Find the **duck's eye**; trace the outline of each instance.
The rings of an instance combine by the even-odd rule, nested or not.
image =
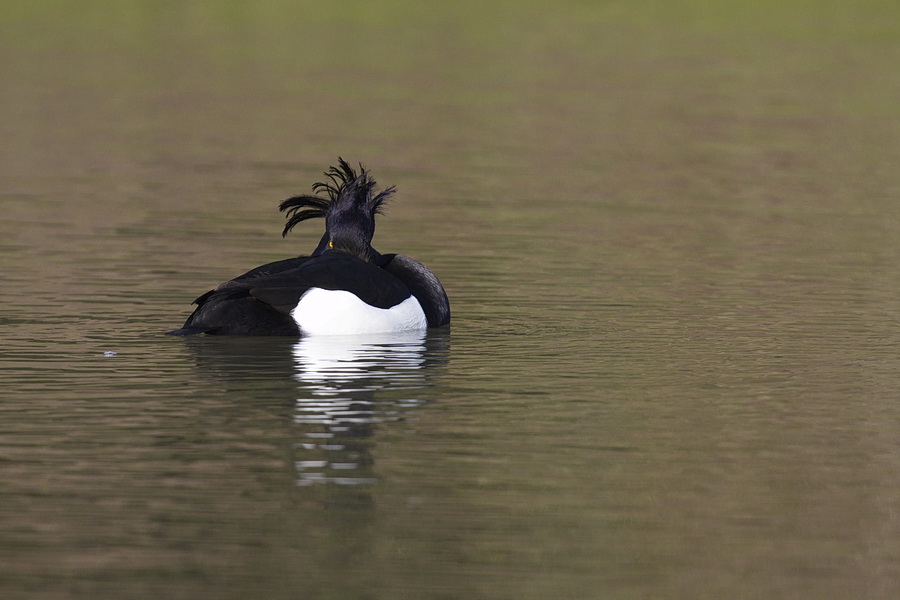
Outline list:
[[[331,248],[333,248],[333,241],[329,241],[328,243],[328,247]]]

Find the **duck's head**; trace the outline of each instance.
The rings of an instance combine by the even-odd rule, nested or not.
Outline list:
[[[283,237],[297,224],[311,218],[324,217],[326,221],[326,231],[313,256],[330,251],[341,251],[349,253],[367,262],[376,262],[379,255],[371,246],[375,228],[374,216],[382,211],[382,206],[394,191],[393,186],[376,193],[376,182],[361,164],[358,173],[340,157],[339,166],[330,168],[325,174],[331,181],[315,183],[312,188],[315,193],[325,192],[326,196],[316,195],[305,195],[293,197],[281,203],[279,209],[286,214],[287,222],[283,231]]]

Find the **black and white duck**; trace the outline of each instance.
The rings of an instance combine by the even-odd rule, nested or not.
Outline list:
[[[168,333],[183,336],[196,334],[294,336],[387,333],[446,326],[450,321],[449,299],[442,285],[434,273],[418,261],[401,254],[380,254],[372,246],[376,217],[395,190],[393,186],[377,192],[375,178],[360,164],[359,173],[340,157],[338,166],[325,171],[329,181],[313,184],[313,195],[302,195],[286,199],[279,207],[288,219],[281,235],[286,236],[296,224],[309,219],[325,217],[326,231],[311,255],[282,260],[259,266],[205,293],[194,301],[198,306],[181,328]]]

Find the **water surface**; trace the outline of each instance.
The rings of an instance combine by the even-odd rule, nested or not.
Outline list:
[[[16,2],[0,10],[0,300],[0,589],[4,598],[896,598],[900,589],[900,407],[900,271],[898,13],[888,2],[757,2],[728,9],[685,0],[647,3],[457,3],[444,8],[401,2],[301,9],[290,3],[50,3],[43,9]],[[321,223],[305,223],[283,241],[277,202],[307,189],[338,156],[363,162],[398,193],[376,232],[376,248],[418,257],[443,279],[454,308],[451,329],[398,338],[345,340],[170,338],[160,334],[181,324],[195,296],[255,265],[312,250],[321,235]]]

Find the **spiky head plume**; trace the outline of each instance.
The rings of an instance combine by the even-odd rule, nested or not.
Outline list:
[[[329,181],[315,183],[311,190],[317,195],[301,195],[290,198],[280,203],[279,210],[284,213],[287,221],[282,233],[284,237],[297,224],[308,219],[324,217],[326,221],[326,227],[330,227],[334,221],[349,213],[364,213],[372,222],[370,238],[374,231],[374,215],[382,213],[384,204],[395,191],[393,185],[377,193],[375,191],[377,182],[360,163],[358,174],[343,158],[339,157],[339,165],[331,167],[324,173]],[[325,196],[319,195],[324,192]]]

